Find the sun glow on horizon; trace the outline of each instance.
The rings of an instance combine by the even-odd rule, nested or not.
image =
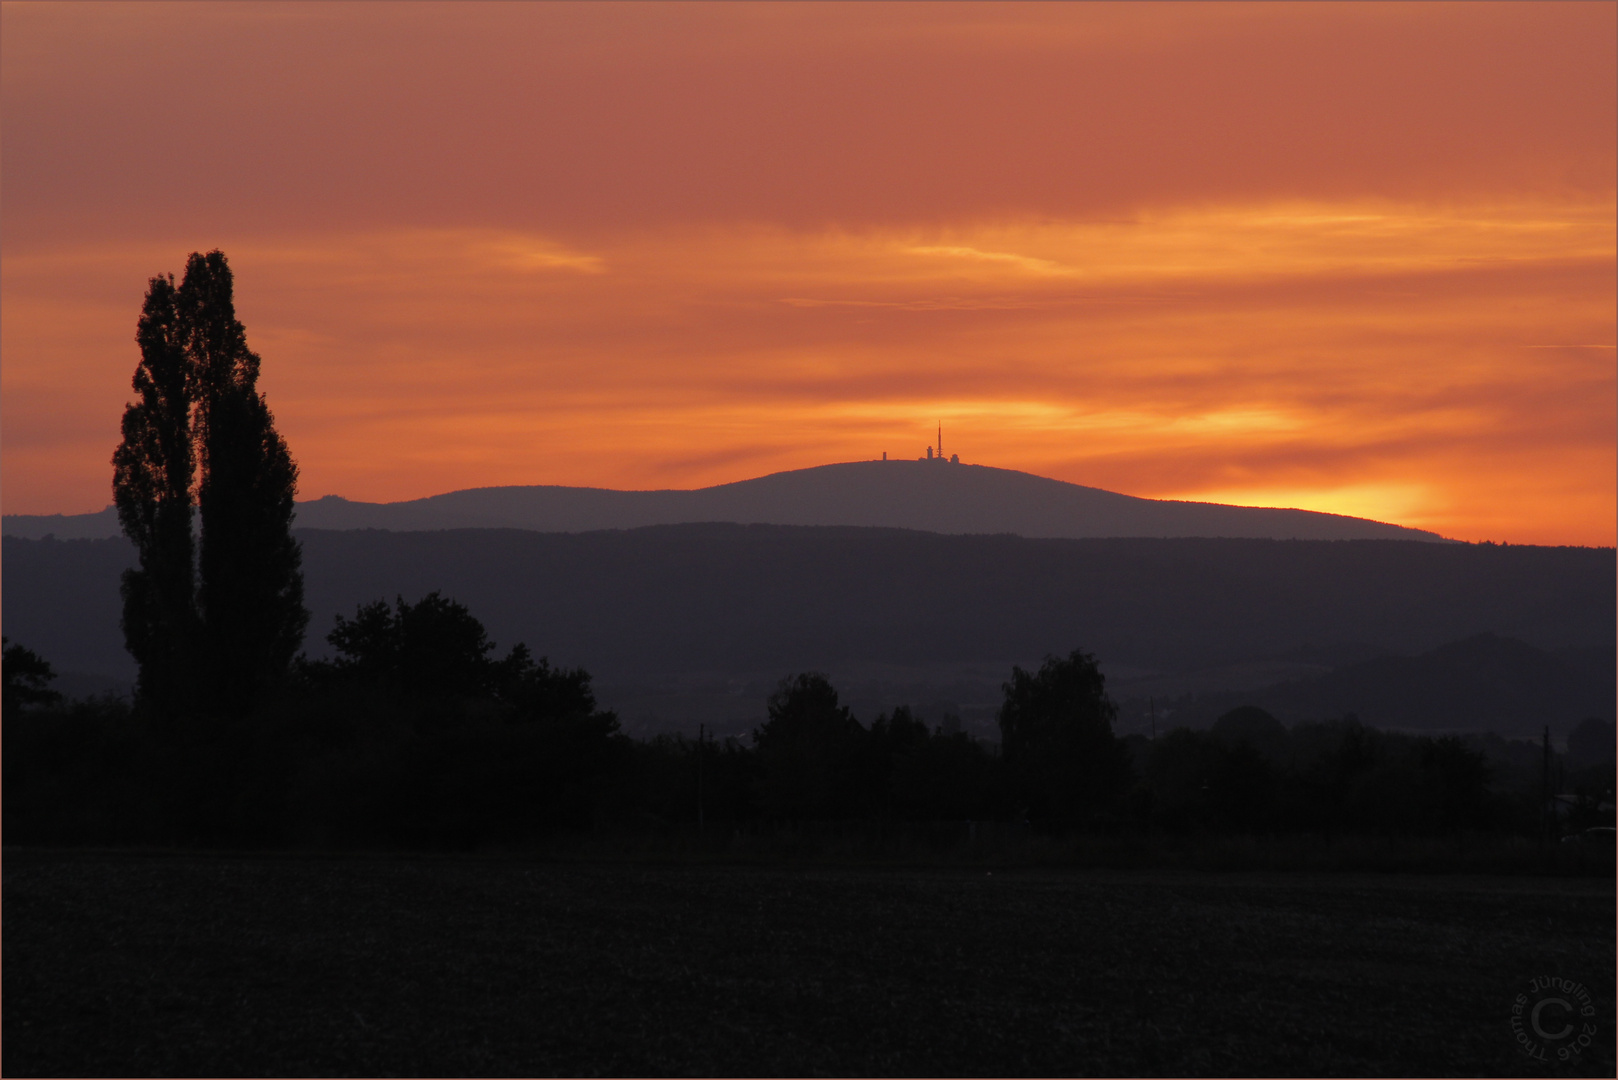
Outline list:
[[[146,279],[216,246],[230,257],[249,343],[265,360],[261,384],[302,469],[302,494],[390,502],[476,486],[701,487],[830,462],[920,455],[940,419],[962,458],[1143,497],[1293,506],[1424,527],[1456,538],[1612,545],[1618,536],[1618,255],[1610,11],[1570,9],[1111,8],[648,9],[629,21],[589,8],[333,8],[311,20],[247,6],[229,18],[140,9],[110,35],[83,12],[6,7],[5,253],[0,268],[3,489],[6,513],[100,510],[136,355],[132,338]],[[204,45],[232,61],[198,109],[216,185],[170,192],[137,183],[174,147],[128,148],[117,132],[142,129],[127,87],[167,84]],[[336,59],[349,46],[375,51],[363,78]],[[418,86],[391,106],[370,91]]]
[[[1165,500],[1223,504],[1237,506],[1300,509],[1387,522],[1417,528],[1428,528],[1424,515],[1432,509],[1438,494],[1424,485],[1385,484],[1381,485],[1353,485],[1331,488],[1309,489],[1264,488],[1200,491],[1191,494],[1159,496]]]

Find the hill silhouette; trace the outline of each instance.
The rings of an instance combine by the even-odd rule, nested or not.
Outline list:
[[[1005,469],[934,461],[870,461],[826,465],[695,490],[623,491],[595,488],[532,486],[478,488],[396,503],[363,503],[332,496],[297,504],[298,527],[344,530],[368,528],[410,531],[468,528],[515,528],[546,532],[575,532],[703,522],[902,528],[950,534],[1013,534],[1030,538],[1197,537],[1337,540],[1364,539],[1442,540],[1437,534],[1380,522],[1312,511],[1144,499]],[[5,534],[37,539],[51,533],[60,539],[101,538],[118,535],[116,516],[110,510],[88,515],[8,515],[4,519]]]
[[[1544,724],[1563,735],[1582,716],[1609,716],[1613,708],[1614,660],[1610,649],[1568,649],[1556,654],[1515,639],[1485,632],[1413,656],[1383,655],[1308,678],[1245,693],[1212,695],[1174,713],[1174,721],[1202,725],[1234,706],[1251,703],[1290,721],[1337,718],[1351,712],[1378,727],[1417,730],[1493,731],[1506,735],[1537,735]]]
[[[1381,654],[1412,655],[1491,631],[1543,650],[1613,649],[1613,550],[1400,542],[1207,539],[1029,539],[1012,536],[945,536],[917,531],[706,524],[575,534],[490,529],[416,532],[302,530],[311,621],[307,648],[318,655],[336,614],[352,616],[358,604],[401,594],[412,601],[437,588],[472,609],[503,648],[521,640],[554,662],[591,670],[604,706],[618,709],[627,725],[694,726],[699,720],[745,730],[757,723],[763,696],[785,671],[829,671],[861,716],[908,701],[934,722],[947,710],[987,726],[1011,666],[1081,646],[1100,657],[1114,695],[1129,697],[1132,681],[1197,673],[1207,693],[1295,680]],[[5,538],[7,632],[66,671],[128,678],[131,668],[118,628],[118,574],[133,558],[125,541],[39,541]]]

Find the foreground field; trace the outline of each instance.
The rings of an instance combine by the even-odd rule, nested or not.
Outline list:
[[[4,882],[3,1069],[7,1075],[386,1074],[1116,1074],[1613,1075],[1614,892],[1611,880],[1069,872],[814,870],[566,864],[470,859],[141,856],[7,851]],[[1591,988],[1600,1032],[1592,1047],[1568,1064],[1534,1062],[1519,1050],[1509,1028],[1513,998],[1536,975],[1576,979]]]

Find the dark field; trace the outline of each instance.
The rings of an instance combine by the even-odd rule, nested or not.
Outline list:
[[[139,856],[8,851],[4,868],[3,1068],[7,1075],[230,1074],[1200,1074],[1613,1075],[1614,890],[1612,881],[1583,879],[949,870],[783,869],[556,864],[506,859]],[[1533,975],[1578,979],[1592,990],[1600,1032],[1592,1049],[1569,1065],[1534,1063],[1517,1048],[1508,1029],[1512,999]]]

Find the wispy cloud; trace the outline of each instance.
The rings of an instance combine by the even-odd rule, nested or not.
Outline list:
[[[911,254],[1005,265],[1027,272],[1044,275],[1072,275],[1072,270],[1051,260],[1006,252],[980,250],[972,247],[951,245],[915,246],[904,249]]]
[[[825,461],[920,453],[940,419],[962,457],[1147,496],[1298,506],[1400,521],[1460,536],[1611,543],[1614,513],[1615,376],[1604,340],[1614,335],[1612,206],[1431,208],[1287,203],[1140,215],[1101,222],[1047,220],[919,231],[714,227],[598,235],[587,244],[523,230],[432,229],[220,238],[237,272],[241,315],[265,362],[264,386],[303,466],[305,492],[389,500],[496,483],[559,483],[632,488],[702,486]],[[4,462],[7,509],[94,509],[105,503],[105,464],[135,357],[130,335],[146,275],[181,264],[185,250],[116,243],[22,253],[4,264]],[[1510,495],[1516,526],[1503,528],[1499,500]]]

